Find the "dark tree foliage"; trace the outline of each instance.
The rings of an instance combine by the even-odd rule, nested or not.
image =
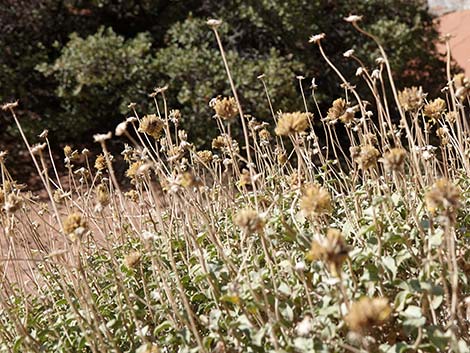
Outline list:
[[[154,87],[169,84],[168,98],[171,107],[181,109],[188,132],[202,144],[210,139],[211,111],[207,104],[211,98],[220,94],[230,96],[230,89],[213,35],[204,22],[211,17],[223,19],[222,35],[231,67],[247,112],[261,119],[268,118],[270,114],[258,75],[264,73],[276,110],[302,109],[296,75],[306,76],[305,88],[314,76],[319,87],[320,98],[325,107],[342,93],[334,74],[321,59],[316,48],[307,42],[310,35],[323,32],[327,34],[324,44],[326,52],[352,82],[360,85],[354,75],[357,65],[341,55],[351,47],[370,68],[379,55],[375,44],[355,31],[342,19],[352,13],[364,15],[362,25],[377,36],[388,51],[399,86],[422,85],[430,92],[437,92],[443,80],[444,65],[434,48],[438,35],[424,1],[387,0],[358,1],[330,0],[80,0],[4,0],[0,10],[0,101],[20,99],[20,115],[29,134],[33,137],[44,128],[50,128],[54,141],[90,141],[93,132],[109,130],[127,114],[127,103],[136,101],[144,113],[152,108],[148,95]],[[7,117],[0,122],[3,142],[15,134]]]

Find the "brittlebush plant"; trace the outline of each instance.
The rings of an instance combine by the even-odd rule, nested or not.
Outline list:
[[[1,222],[0,347],[1,352],[445,352],[468,352],[470,287],[468,280],[470,246],[468,240],[470,171],[467,79],[448,70],[448,84],[441,97],[427,97],[424,87],[402,88],[394,82],[387,55],[379,43],[377,67],[368,68],[349,50],[344,56],[358,64],[357,76],[346,78],[330,59],[322,43],[329,40],[327,33],[311,36],[312,50],[318,50],[346,93],[324,111],[316,104],[317,84],[308,95],[301,91],[304,105],[291,113],[271,104],[268,87],[259,94],[260,103],[268,107],[267,118],[248,116],[235,85],[218,30],[219,20],[208,21],[216,39],[232,92],[227,98],[214,91],[212,120],[201,117],[201,124],[215,124],[221,133],[212,141],[212,149],[198,150],[191,141],[191,132],[180,129],[182,114],[165,99],[166,85],[150,93],[156,112],[139,112],[131,102],[127,120],[118,125],[115,132],[123,146],[121,157],[110,153],[111,133],[93,136],[102,153],[94,157],[69,145],[64,150],[67,175],[61,176],[51,155],[47,132],[40,135],[40,143],[33,146],[23,138],[44,189],[38,197],[9,176],[7,152],[1,152],[0,218]],[[3,104],[22,133],[20,101]],[[374,43],[375,37],[362,29],[360,16],[349,16],[345,20]],[[362,82],[369,86],[374,100],[365,101],[354,88]],[[231,125],[240,122],[244,139],[231,135]],[[120,157],[128,168],[115,168]],[[348,143],[339,145],[339,133]]]

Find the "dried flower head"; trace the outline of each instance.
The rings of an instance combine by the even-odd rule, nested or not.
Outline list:
[[[446,113],[445,118],[446,121],[451,124],[454,124],[459,116],[458,112],[454,111],[449,111],[451,112]]]
[[[12,110],[18,106],[18,100],[14,102],[5,103],[1,106],[2,110],[6,111],[7,110]]]
[[[360,147],[359,152],[356,150],[354,150],[356,158],[353,158],[358,165],[360,169],[365,170],[369,169],[375,166],[380,155],[379,151],[373,146],[371,145],[365,145]]]
[[[289,175],[288,180],[289,186],[293,189],[297,188],[300,186],[301,186],[305,179],[301,173],[299,176],[299,174],[296,170]]]
[[[35,154],[39,154],[43,152],[47,145],[45,144],[47,143],[43,143],[39,144],[35,144],[31,149],[31,153]]]
[[[436,130],[436,135],[439,137],[441,145],[444,146],[448,145],[450,141],[450,137],[448,128],[446,127],[441,127]]]
[[[104,143],[106,140],[111,139],[112,135],[113,134],[109,131],[108,133],[104,134],[94,134],[93,137],[95,142],[100,143]]]
[[[271,140],[271,136],[270,132],[266,129],[263,129],[258,132],[258,133],[260,140],[266,142],[270,140]]]
[[[312,43],[319,44],[321,40],[325,38],[326,36],[326,34],[324,33],[319,33],[321,34],[312,35],[309,39],[309,43]]]
[[[415,112],[423,105],[424,99],[427,96],[423,92],[421,87],[418,88],[414,86],[410,88],[406,88],[398,93],[399,102],[402,107],[405,111]]]
[[[345,21],[351,23],[355,23],[362,20],[362,16],[356,15],[349,15],[348,17],[344,18]]]
[[[170,121],[174,124],[177,125],[181,119],[181,114],[180,110],[176,109],[172,109],[174,110],[170,110],[169,117]]]
[[[43,139],[47,139],[49,131],[46,129],[42,131],[41,134],[38,135],[39,138]]]
[[[139,175],[138,170],[139,172],[139,168],[143,165],[143,162],[142,161],[139,161],[132,163],[126,171],[125,176],[131,179],[136,179]]]
[[[124,257],[124,263],[127,268],[132,269],[130,268],[135,268],[140,262],[141,257],[141,253],[137,251],[132,251]]]
[[[74,242],[81,239],[87,230],[87,224],[80,214],[76,213],[70,213],[63,223],[63,227],[65,234],[69,236],[70,240]]]
[[[240,178],[238,184],[243,187],[244,186],[251,185],[252,183],[251,175],[248,169],[243,169],[241,173]]]
[[[339,98],[332,102],[332,106],[328,109],[327,117],[329,121],[334,122],[339,119],[345,124],[349,124],[353,121],[355,112],[353,108],[348,107],[347,102],[343,98]]]
[[[309,124],[309,114],[302,112],[295,112],[293,113],[284,113],[280,115],[277,125],[275,129],[275,133],[280,136],[287,136],[302,132],[308,128]]]
[[[349,249],[344,240],[342,233],[337,229],[329,228],[326,237],[320,241],[312,240],[311,248],[306,257],[309,261],[321,260],[327,265],[332,275],[336,277],[341,277],[341,267],[348,256]]]
[[[101,171],[107,168],[106,160],[103,154],[99,154],[101,155],[98,155],[95,161],[94,166],[98,171]]]
[[[439,98],[438,98],[425,105],[423,111],[425,116],[427,116],[430,120],[432,124],[436,123],[437,119],[445,112],[446,108],[446,103],[443,99]]]
[[[261,216],[253,209],[248,208],[240,211],[235,215],[234,220],[234,224],[240,227],[244,231],[248,233],[262,233],[265,225],[265,222]]]
[[[470,92],[470,82],[468,78],[462,73],[461,73],[454,76],[453,80],[455,88],[455,95],[462,100],[466,97],[467,97]]]
[[[213,159],[213,155],[211,151],[207,150],[201,150],[203,151],[199,151],[196,153],[200,161],[201,162],[207,165],[211,163]]]
[[[222,20],[218,19],[208,19],[210,20],[206,20],[208,21],[206,22],[208,26],[214,29],[218,27],[222,24]]]
[[[126,197],[133,202],[137,202],[139,199],[139,193],[135,190],[130,190],[124,194],[125,196]]]
[[[6,212],[12,214],[18,211],[21,207],[23,203],[23,199],[18,195],[14,193],[10,193],[6,198],[3,207]]]
[[[363,334],[369,332],[374,327],[382,324],[387,321],[390,316],[392,311],[387,298],[373,298],[363,297],[352,304],[349,313],[345,316],[345,321],[349,328],[356,333]]]
[[[275,151],[277,163],[282,166],[288,161],[288,157],[285,151],[277,148]]]
[[[222,119],[226,120],[230,120],[237,116],[238,112],[238,109],[236,101],[233,97],[225,97],[221,98],[216,98],[213,102],[213,108],[216,114],[216,116]]]
[[[127,121],[123,121],[116,126],[115,133],[116,136],[121,136],[125,134],[127,129],[127,125],[128,123]]]
[[[150,136],[151,136],[155,139],[159,139],[161,136],[162,132],[164,128],[164,121],[158,117],[154,114],[150,114],[143,117],[140,123],[138,130],[140,132],[145,133]]]
[[[300,208],[306,216],[319,216],[330,213],[332,207],[331,202],[331,196],[327,189],[324,188],[317,184],[310,184],[304,189],[303,194],[300,200]]]
[[[444,215],[449,216],[453,216],[457,210],[460,206],[460,199],[461,193],[458,187],[453,184],[448,180],[444,178],[440,178],[432,186],[430,190],[426,192],[425,196],[425,200],[427,208],[429,212],[434,213],[438,211],[442,211]]]
[[[106,207],[110,202],[110,197],[109,193],[108,188],[105,183],[100,183],[96,189],[96,193],[98,204],[102,207]]]
[[[63,148],[63,150],[65,157],[70,158],[72,154],[73,151],[72,150],[71,146],[67,145]]]
[[[406,150],[405,150],[401,148],[393,148],[391,149],[385,153],[382,160],[381,160],[383,163],[385,168],[390,171],[401,171],[403,168],[406,155]]]

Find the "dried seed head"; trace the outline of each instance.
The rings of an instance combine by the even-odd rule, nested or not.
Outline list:
[[[139,195],[137,191],[135,190],[130,190],[124,194],[127,198],[134,202],[137,202],[139,199]]]
[[[219,27],[222,23],[222,20],[218,19],[210,19],[206,21],[207,25],[213,29],[215,29]]]
[[[319,44],[321,40],[325,38],[326,36],[326,34],[324,33],[319,33],[321,34],[312,35],[309,39],[309,43],[312,43]]]
[[[310,217],[319,216],[330,213],[332,207],[331,203],[331,196],[327,189],[324,188],[317,184],[311,184],[304,189],[303,194],[300,200],[300,209],[305,215]]]
[[[454,76],[453,80],[455,88],[455,94],[458,98],[462,100],[466,98],[470,92],[470,82],[468,78],[462,73],[461,73]]]
[[[271,136],[270,132],[266,129],[261,129],[258,134],[261,141],[265,141],[266,142],[271,140]]]
[[[124,257],[124,263],[127,268],[132,269],[130,268],[135,268],[140,262],[141,257],[141,253],[137,251],[132,251]]]
[[[71,146],[67,145],[63,148],[63,150],[65,157],[70,158],[72,154],[72,150]]]
[[[363,16],[355,15],[349,15],[348,17],[344,18],[345,21],[351,23],[355,23],[361,21]]]
[[[327,119],[332,122],[336,122],[339,118],[344,124],[349,124],[353,121],[355,112],[355,108],[350,108],[347,103],[343,98],[339,98],[333,101],[332,105],[329,109],[327,115]]]
[[[371,145],[365,145],[360,147],[359,152],[355,149],[354,151],[349,150],[355,154],[356,158],[353,158],[358,165],[360,169],[365,170],[369,169],[375,166],[380,155],[379,151],[375,147]]]
[[[410,88],[406,88],[398,93],[399,102],[402,107],[405,111],[415,112],[419,110],[423,104],[426,94],[424,94],[421,87],[418,88],[414,86]]]
[[[108,133],[104,134],[97,134],[93,135],[94,141],[98,143],[104,143],[106,140],[111,139],[112,135],[113,134],[109,131]]]
[[[140,132],[145,133],[150,136],[151,136],[155,139],[159,139],[161,136],[162,132],[164,128],[164,121],[158,117],[154,114],[150,114],[143,117],[140,123],[138,130]]]
[[[252,183],[251,175],[250,174],[249,170],[245,169],[243,169],[241,174],[240,176],[239,185],[243,187],[244,186],[251,185]]]
[[[445,112],[446,108],[446,103],[443,99],[439,98],[437,98],[424,106],[423,112],[425,116],[427,116],[430,120],[432,124],[436,123],[437,119]]]
[[[127,121],[125,121],[120,123],[116,126],[115,133],[116,136],[120,136],[124,135],[127,129]]]
[[[96,189],[96,194],[98,202],[98,204],[102,207],[109,205],[110,201],[110,197],[108,189],[106,185],[102,183],[100,183]]]
[[[382,324],[387,321],[390,316],[392,311],[387,298],[373,298],[363,297],[352,304],[349,313],[345,316],[345,321],[349,328],[356,333],[363,334],[369,332],[374,327]]]
[[[72,213],[65,219],[63,223],[63,227],[65,234],[69,236],[70,239],[74,242],[81,239],[87,230],[87,224],[80,214],[76,213]]]
[[[174,124],[177,125],[181,119],[181,114],[180,110],[176,109],[172,110],[171,110],[169,114],[170,121]]]
[[[311,261],[320,260],[324,262],[328,267],[332,275],[336,277],[341,277],[341,267],[348,256],[349,249],[344,240],[342,233],[337,229],[329,228],[327,232],[327,236],[321,241],[314,240],[311,245],[311,249],[307,254],[307,259]]]
[[[445,119],[448,123],[453,124],[454,124],[459,116],[458,112],[454,111],[450,111],[445,115]]]
[[[308,113],[298,112],[292,113],[284,113],[280,115],[277,125],[275,129],[275,133],[280,136],[287,136],[302,132],[308,128],[309,124],[309,119],[310,115]]]
[[[106,169],[107,166],[105,157],[103,157],[105,156],[101,154],[99,155],[98,155],[95,161],[94,166],[98,171],[102,171],[102,170]]]
[[[282,150],[278,149],[276,149],[276,158],[279,165],[282,166],[286,163],[287,163],[288,159],[286,152]]]
[[[45,131],[44,129],[40,135],[37,136],[42,139],[46,139],[48,136],[49,131],[46,128]]]
[[[301,173],[299,176],[299,173],[295,171],[289,176],[288,180],[289,186],[293,189],[297,188],[300,186],[301,186],[305,179]]]
[[[393,148],[389,150],[389,151],[385,153],[382,160],[381,160],[384,164],[384,166],[387,170],[392,171],[400,171],[403,169],[405,157],[406,157],[406,150],[405,150],[401,148]]]
[[[250,234],[255,233],[262,233],[265,225],[265,222],[259,215],[255,210],[247,208],[240,211],[235,215],[234,220],[234,224],[240,227],[245,232]]]
[[[447,127],[441,127],[436,130],[436,135],[439,137],[441,145],[443,146],[447,146],[449,144],[450,140],[449,131]]]
[[[18,100],[14,102],[12,102],[6,103],[2,105],[1,109],[5,111],[7,110],[11,110],[17,107],[18,105]]]
[[[433,185],[429,191],[425,195],[425,200],[427,208],[431,213],[435,213],[439,211],[443,212],[443,215],[448,216],[455,216],[456,211],[460,206],[460,199],[461,193],[459,188],[446,179],[442,178],[437,180]]]
[[[213,103],[213,108],[216,114],[216,116],[222,119],[226,120],[230,120],[236,117],[238,113],[238,109],[237,104],[234,98],[232,97],[226,97],[222,98],[216,98],[214,102]]]
[[[136,179],[139,175],[138,170],[139,172],[139,168],[143,165],[143,162],[142,161],[139,161],[132,163],[126,171],[125,175],[129,178],[132,179]]]
[[[43,151],[46,147],[47,146],[46,143],[41,143],[43,144],[37,144],[33,146],[32,145],[31,152],[34,154],[38,154]]]
[[[12,193],[7,196],[3,206],[4,210],[8,213],[12,214],[16,212],[20,209],[23,204],[23,199],[19,196],[16,194]],[[5,196],[2,197],[5,198]]]
[[[211,151],[207,150],[197,151],[197,156],[198,156],[201,162],[207,165],[211,163],[213,159],[213,155]]]

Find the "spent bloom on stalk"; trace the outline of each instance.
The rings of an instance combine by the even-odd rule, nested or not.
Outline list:
[[[362,20],[362,16],[356,15],[349,15],[348,17],[344,18],[345,21],[350,23],[354,23],[358,22]]]
[[[87,230],[87,224],[80,214],[76,213],[68,214],[68,217],[64,220],[63,225],[64,232],[68,235],[70,239],[74,242],[81,239]]]
[[[98,171],[102,171],[102,170],[106,169],[107,166],[105,157],[103,157],[105,156],[101,154],[99,155],[98,155],[95,161],[94,166]]]
[[[137,251],[132,251],[124,257],[124,263],[127,268],[132,269],[130,268],[134,268],[139,264],[141,257],[141,253]]]
[[[423,104],[426,94],[422,92],[422,87],[418,88],[414,86],[410,88],[406,88],[398,93],[398,99],[400,104],[405,111],[409,111],[414,112],[418,110]]]
[[[319,44],[321,40],[325,38],[326,34],[324,33],[319,33],[321,34],[312,35],[309,39],[309,43],[312,43]]]
[[[461,193],[458,187],[453,184],[448,180],[444,178],[440,178],[432,186],[430,190],[426,192],[425,196],[425,200],[427,208],[429,212],[434,213],[438,211],[443,211],[445,215],[450,216],[455,214],[456,210],[460,207],[460,199]]]
[[[306,258],[311,261],[320,260],[326,264],[331,274],[336,277],[341,277],[341,267],[348,256],[349,249],[344,240],[342,233],[337,229],[329,228],[327,232],[327,236],[320,241],[314,240],[312,242],[310,251],[307,253]]]
[[[327,118],[332,122],[336,122],[339,118],[344,124],[348,124],[353,121],[354,117],[355,110],[349,107],[346,101],[342,98],[339,98],[332,102],[332,106],[328,109]]]
[[[328,190],[316,184],[312,184],[306,187],[300,200],[300,208],[306,216],[320,216],[326,214],[330,212],[332,207],[331,202],[331,196]]]
[[[265,223],[264,219],[259,215],[257,211],[252,209],[248,208],[240,211],[235,215],[234,219],[234,223],[248,233],[262,233]]]
[[[140,123],[138,130],[140,132],[146,133],[146,134],[151,136],[155,139],[159,139],[162,133],[164,126],[164,121],[158,117],[154,114],[150,114],[143,117]]]
[[[384,154],[383,159],[382,157],[381,162],[383,162],[385,169],[389,170],[390,171],[399,171],[403,169],[404,163],[406,156],[406,152],[407,151],[402,148],[392,148]]]
[[[375,166],[380,155],[380,153],[374,146],[370,145],[364,145],[359,147],[355,146],[350,148],[351,154],[352,159],[357,163],[360,169],[365,170],[369,169]]]
[[[207,150],[200,150],[202,151],[197,151],[196,153],[201,162],[207,165],[211,163],[213,159],[213,154],[211,151]]]
[[[435,121],[445,112],[446,108],[446,103],[443,99],[439,98],[437,98],[424,106],[423,112],[425,116],[427,116],[433,124],[437,122]]]
[[[345,321],[349,328],[353,331],[360,334],[366,333],[375,326],[381,325],[388,320],[392,311],[387,298],[375,298],[363,297],[352,304],[349,312],[346,316]]]
[[[280,136],[287,136],[292,135],[296,133],[304,132],[308,128],[309,120],[309,114],[301,112],[295,112],[293,113],[282,113],[279,118],[277,125],[275,129],[275,133]]]
[[[216,116],[224,120],[230,120],[237,116],[238,110],[237,103],[233,97],[225,97],[223,98],[216,98],[213,100],[211,100],[210,106],[215,110]]]

